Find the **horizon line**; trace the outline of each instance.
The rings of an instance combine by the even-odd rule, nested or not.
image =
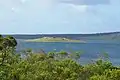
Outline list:
[[[87,33],[10,33],[0,34],[3,35],[57,35],[64,34],[62,35],[67,34],[79,34],[83,35],[87,34],[85,35],[90,34],[103,34],[116,33],[120,33],[120,31],[115,31],[117,32],[99,32]]]

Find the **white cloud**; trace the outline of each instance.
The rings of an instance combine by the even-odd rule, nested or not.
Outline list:
[[[39,28],[39,27],[44,28],[50,27],[50,28],[52,32],[52,29],[56,28],[56,32],[61,30],[62,31],[65,26],[68,30],[68,28],[71,27],[71,32],[77,31],[79,32],[80,30],[83,31],[100,31],[115,30],[119,28],[115,28],[112,26],[120,26],[119,20],[120,18],[119,13],[120,15],[120,11],[119,9],[120,5],[116,5],[114,4],[119,4],[120,1],[118,0],[111,0],[111,4],[103,5],[99,4],[101,5],[76,5],[72,3],[64,3],[60,2],[57,0],[1,0],[0,3],[0,8],[1,12],[0,17],[0,25],[4,30],[0,30],[4,32],[7,28],[8,30],[8,32],[13,30],[10,30],[6,27],[11,26],[13,27],[9,29],[14,29],[14,31],[19,32],[19,30],[22,30],[22,28],[27,27],[27,28],[31,27],[30,30],[32,31],[34,27],[38,32],[40,31],[38,30],[44,31],[40,29]],[[53,8],[53,10],[50,9]],[[20,29],[18,28],[19,26],[20,28]]]
[[[79,5],[69,4],[71,7],[80,12],[84,12],[82,13],[86,12],[89,6],[87,5]]]
[[[21,0],[22,3],[25,3],[27,1],[25,0]]]
[[[109,4],[109,0],[59,0],[64,3],[68,3],[78,5],[92,5],[105,4]]]

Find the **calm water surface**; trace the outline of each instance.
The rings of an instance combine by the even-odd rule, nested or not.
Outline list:
[[[22,40],[18,40],[18,43],[17,50],[21,50],[29,48],[33,49],[33,51],[38,52],[42,49],[47,52],[55,50],[57,51],[64,50],[68,52],[75,51],[80,51],[84,54],[81,55],[81,63],[86,63],[91,62],[91,60],[98,58],[98,55],[102,53],[106,53],[105,52],[109,54],[110,59],[114,65],[119,65],[120,63],[120,41],[107,41],[99,40],[95,41],[91,40],[86,41],[86,43],[67,43],[69,42],[65,43],[45,43],[45,42],[43,43],[39,42],[41,43],[37,42],[26,42]]]

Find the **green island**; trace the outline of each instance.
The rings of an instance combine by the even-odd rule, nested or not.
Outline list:
[[[65,51],[56,52],[54,51],[46,53],[43,52],[35,53],[30,49],[25,50],[20,52],[16,52],[17,41],[12,37],[10,36],[3,38],[5,37],[0,36],[0,80],[120,80],[120,66],[116,66],[112,64],[109,60],[109,58],[106,54],[103,56],[102,56],[96,60],[88,64],[82,65],[80,61],[79,61],[81,53],[79,52],[71,52],[70,54]]]
[[[41,37],[43,38],[33,39],[26,40],[24,41],[31,42],[82,42],[84,41],[70,39],[66,38],[56,37]]]

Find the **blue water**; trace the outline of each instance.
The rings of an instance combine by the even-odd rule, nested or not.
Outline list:
[[[22,40],[18,40],[18,43],[17,50],[21,50],[29,48],[33,49],[34,52],[38,52],[42,49],[47,52],[55,50],[57,51],[64,50],[68,52],[75,51],[79,51],[84,54],[81,55],[81,63],[87,63],[94,59],[97,59],[99,55],[100,54],[104,53],[108,53],[109,57],[111,61],[114,65],[119,65],[120,63],[120,42],[118,41],[105,41],[101,40],[97,41],[99,40],[95,41],[91,40],[86,41],[86,43],[68,43],[70,42],[64,43],[53,43],[55,42],[49,43],[45,43],[41,42],[43,43],[35,42],[26,42]]]

